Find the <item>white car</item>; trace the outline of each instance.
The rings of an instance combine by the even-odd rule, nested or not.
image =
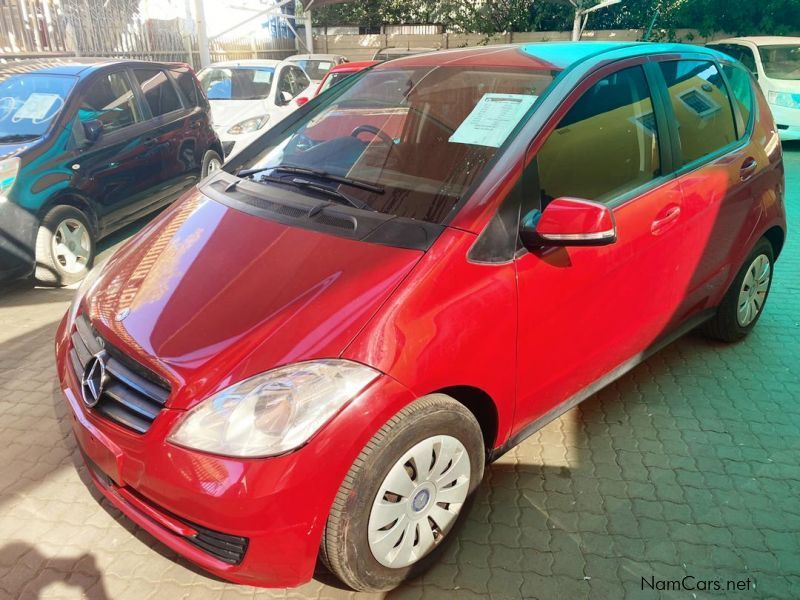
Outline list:
[[[800,37],[765,37],[745,37],[725,39],[713,42],[709,46],[739,60],[753,73],[766,96],[774,117],[782,140],[800,140]]]
[[[310,95],[315,88],[306,74],[298,65],[286,61],[251,59],[215,63],[201,70],[198,77],[210,102],[214,128],[221,141],[226,160],[260,135],[266,128],[274,125],[298,107],[295,98]]]
[[[333,66],[349,62],[347,58],[341,55],[327,54],[299,54],[288,57],[285,61],[295,63],[302,68],[315,85],[318,85]]]

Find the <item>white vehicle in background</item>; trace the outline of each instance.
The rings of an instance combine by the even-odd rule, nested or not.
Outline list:
[[[741,61],[755,76],[770,106],[782,140],[800,140],[800,37],[775,37],[758,36],[733,38],[716,41],[707,45]]]
[[[288,57],[285,61],[295,63],[304,70],[315,86],[318,86],[330,69],[337,65],[349,62],[347,58],[341,55],[327,54],[299,54]]]
[[[295,98],[310,95],[315,88],[306,74],[297,64],[273,60],[250,59],[226,61],[212,64],[199,72],[198,77],[210,102],[214,128],[220,139],[226,160],[261,134],[266,128],[274,125],[298,107]]]

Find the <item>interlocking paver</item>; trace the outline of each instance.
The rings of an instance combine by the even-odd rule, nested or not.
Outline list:
[[[800,144],[786,151],[791,235],[778,264],[769,305],[756,330],[745,343],[729,346],[713,343],[691,333],[539,432],[488,469],[486,480],[458,537],[430,573],[386,596],[398,600],[452,598],[667,598],[688,596],[642,589],[642,577],[673,581],[688,574],[699,580],[751,580],[752,588],[740,597],[800,598],[800,362],[800,236]],[[313,581],[295,590],[264,590],[230,584],[204,575],[126,519],[89,486],[54,378],[52,340],[57,323],[67,306],[73,291],[33,289],[17,284],[0,296],[0,598],[210,598],[379,598],[343,590],[320,568]]]

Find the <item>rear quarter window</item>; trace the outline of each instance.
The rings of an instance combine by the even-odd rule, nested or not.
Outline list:
[[[740,140],[746,133],[753,107],[753,93],[751,77],[747,71],[741,67],[728,64],[723,64],[722,69],[729,83],[732,95],[740,117],[737,121],[737,136]]]

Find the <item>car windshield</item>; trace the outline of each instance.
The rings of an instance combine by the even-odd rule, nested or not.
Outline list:
[[[368,186],[331,185],[367,207],[384,213],[436,223],[442,223],[513,130],[527,115],[536,99],[550,84],[556,74],[552,71],[499,67],[485,68],[453,66],[446,67],[385,68],[364,73],[352,85],[325,95],[315,108],[274,138],[267,136],[271,145],[244,162],[242,170],[261,170],[253,178],[272,186],[281,166],[298,167],[356,180]]]
[[[304,59],[291,62],[301,67],[306,73],[311,80],[319,81],[319,80],[323,79],[328,72],[334,65],[333,61],[329,60],[318,60]]]
[[[40,137],[46,133],[56,116],[65,105],[67,97],[78,79],[72,76],[31,73],[14,73],[10,71],[0,71],[0,141],[23,141]]]
[[[321,93],[326,90],[341,82],[347,78],[355,74],[356,72],[351,71],[349,72],[340,72],[330,73],[328,77],[324,81],[321,86],[319,93]]]
[[[269,94],[274,72],[274,67],[215,67],[211,66],[203,70],[197,75],[209,100],[252,100],[266,98]]]
[[[785,80],[800,80],[800,45],[767,45],[758,47],[765,74],[771,78]]]

